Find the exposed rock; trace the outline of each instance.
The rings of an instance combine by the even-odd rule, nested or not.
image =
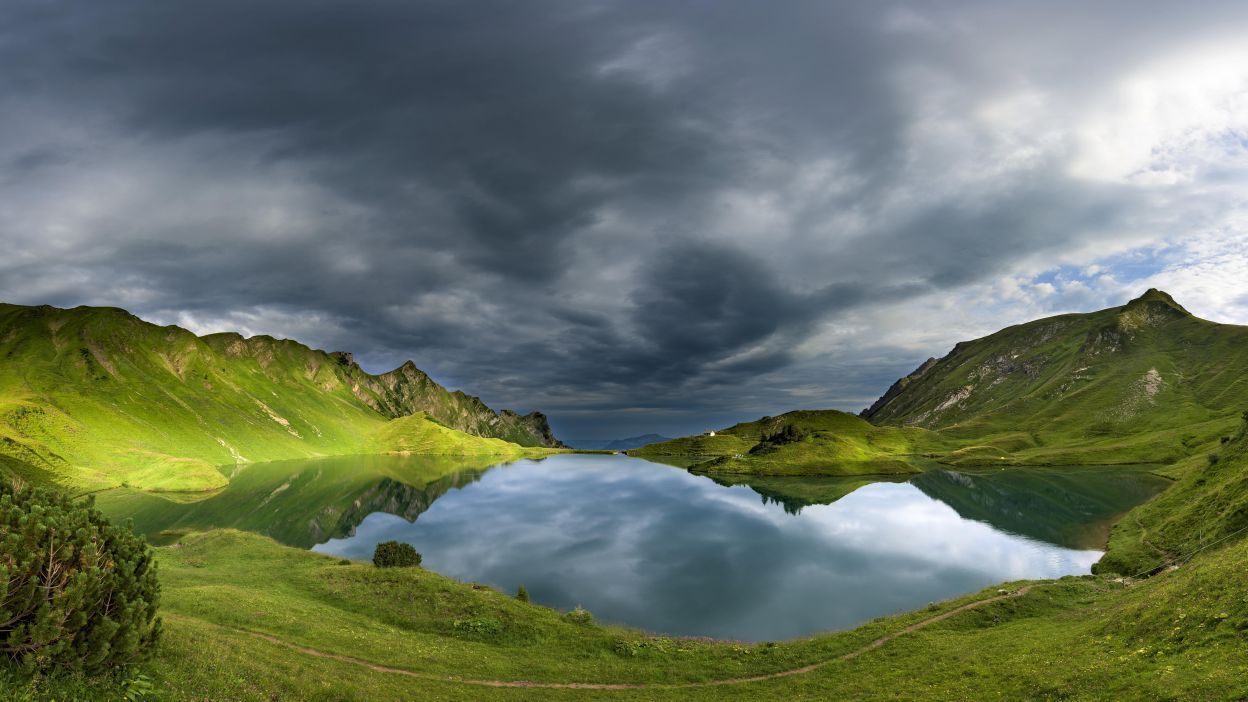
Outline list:
[[[395,418],[423,412],[445,426],[479,436],[501,438],[521,445],[557,447],[563,446],[554,436],[545,416],[538,411],[523,416],[510,410],[494,411],[478,398],[458,391],[450,392],[434,381],[409,360],[395,370],[375,376],[368,374],[355,365],[349,354],[339,353],[337,359],[351,377],[353,395],[387,417]]]
[[[935,408],[937,412],[944,411],[968,399],[976,387],[973,385],[967,385],[952,393],[939,405]]]

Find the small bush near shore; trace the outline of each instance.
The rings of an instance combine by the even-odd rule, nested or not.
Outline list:
[[[389,541],[377,544],[373,558],[373,563],[378,567],[413,567],[421,565],[422,557],[410,544],[394,541]]]

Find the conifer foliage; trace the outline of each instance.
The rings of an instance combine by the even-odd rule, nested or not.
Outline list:
[[[146,659],[160,635],[161,625],[157,615],[159,587],[151,548],[127,526],[111,525],[89,500],[77,502],[60,492],[26,486],[0,479],[0,665],[7,661],[29,671],[40,670],[98,672]]]

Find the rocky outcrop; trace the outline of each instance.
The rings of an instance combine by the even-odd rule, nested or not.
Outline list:
[[[500,438],[524,446],[561,447],[561,443],[555,438],[544,414],[538,412],[521,415],[510,410],[494,411],[479,398],[459,391],[450,391],[434,381],[410,360],[394,370],[374,376],[356,366],[350,354],[337,352],[331,355],[348,374],[353,395],[386,417],[396,418],[423,412],[444,426],[478,436]]]

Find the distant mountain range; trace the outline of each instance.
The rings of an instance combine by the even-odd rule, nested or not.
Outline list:
[[[563,443],[572,448],[586,450],[608,450],[623,451],[638,448],[649,444],[670,441],[672,438],[653,433],[620,439],[566,439]]]
[[[154,326],[121,309],[86,307],[67,309],[0,304],[0,453],[79,484],[106,485],[124,482],[151,489],[211,489],[227,482],[217,466],[292,458],[396,451],[450,455],[500,455],[516,453],[520,447],[559,447],[543,414],[492,410],[476,397],[443,388],[409,361],[393,371],[374,376],[360,368],[349,353],[318,351],[294,341],[222,332],[201,337],[176,326]]]

